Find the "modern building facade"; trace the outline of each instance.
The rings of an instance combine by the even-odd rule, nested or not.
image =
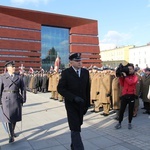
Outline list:
[[[105,67],[109,67],[116,68],[121,62],[124,66],[125,65],[129,62],[129,49],[135,47],[133,46],[123,46],[125,47],[121,47],[113,49],[105,50],[101,51],[102,66],[103,65]]]
[[[138,64],[138,66],[142,69],[147,68],[145,67],[150,67],[150,57],[149,59],[150,53],[150,44],[148,44],[146,45],[134,47],[129,49],[129,61],[135,65]]]
[[[2,72],[4,68],[3,67],[6,61],[15,60],[17,69],[22,63],[27,71],[31,66],[35,70],[39,70],[40,67],[48,71],[50,67],[54,65],[54,62],[57,56],[59,56],[61,60],[61,67],[63,68],[69,66],[68,57],[70,53],[81,52],[82,54],[83,66],[88,67],[92,65],[96,66],[101,67],[100,53],[98,33],[98,24],[97,20],[94,20],[82,18],[63,15],[44,12],[23,9],[10,7],[0,6],[0,71]]]

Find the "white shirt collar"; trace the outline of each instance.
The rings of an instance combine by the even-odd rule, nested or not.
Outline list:
[[[78,74],[80,78],[81,71],[81,68],[77,69],[79,70],[75,69],[72,65],[72,67],[76,73],[78,70]]]

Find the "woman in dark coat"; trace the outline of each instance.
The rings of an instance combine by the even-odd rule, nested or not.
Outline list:
[[[23,80],[22,79],[19,75],[15,74],[15,65],[13,61],[9,61],[11,62],[6,63],[5,67],[6,67],[8,71],[1,76],[0,77],[0,95],[2,103],[3,115],[4,113],[5,120],[8,124],[10,134],[9,143],[13,142],[16,135],[15,136],[14,131],[16,123],[17,122],[22,120],[22,105],[26,100],[26,93]]]

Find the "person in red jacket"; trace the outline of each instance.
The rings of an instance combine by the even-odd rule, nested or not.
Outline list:
[[[121,103],[119,117],[119,122],[115,127],[116,129],[120,129],[121,127],[121,123],[123,120],[124,113],[127,105],[128,103],[128,120],[129,124],[128,125],[128,129],[132,129],[132,124],[131,124],[133,116],[134,104],[136,96],[136,85],[138,81],[138,77],[135,74],[134,69],[134,65],[130,63],[128,63],[127,66],[129,70],[129,74],[127,74],[124,72],[122,72],[122,76],[120,77],[119,78],[120,85],[122,86],[122,95],[120,99],[121,99]]]

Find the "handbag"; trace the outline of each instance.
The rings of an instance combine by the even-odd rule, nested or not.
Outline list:
[[[150,101],[150,84],[149,86],[149,90],[148,91],[147,97]]]

